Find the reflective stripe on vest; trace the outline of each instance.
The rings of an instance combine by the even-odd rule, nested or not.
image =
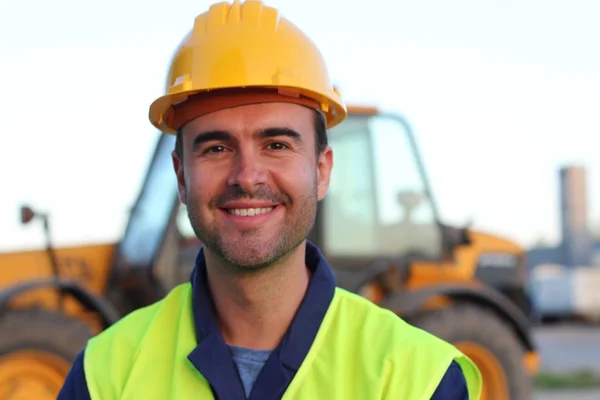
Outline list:
[[[376,306],[359,296],[338,288],[310,350],[282,399],[308,400],[321,399],[335,400],[352,399],[429,400],[453,359],[460,364],[466,378],[471,400],[481,398],[481,375],[475,364],[450,344],[408,324],[390,311]],[[197,346],[191,302],[191,284],[185,283],[176,287],[162,300],[152,305],[135,311],[89,341],[84,358],[85,375],[92,400],[161,399],[214,399],[213,394],[207,381],[189,361],[188,356]]]

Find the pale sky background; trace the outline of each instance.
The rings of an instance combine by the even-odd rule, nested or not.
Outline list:
[[[542,235],[552,241],[559,239],[558,167],[568,163],[584,164],[588,169],[590,221],[600,221],[600,0],[518,0],[506,1],[462,0],[411,1],[371,0],[367,2],[267,0],[306,32],[321,48],[334,79],[348,102],[372,104],[404,115],[414,129],[443,220],[460,224],[472,219],[474,227],[510,237],[527,246]],[[127,209],[132,205],[157,136],[147,117],[149,103],[162,92],[170,57],[183,36],[191,29],[194,17],[205,10],[211,2],[198,0],[140,1],[0,0],[0,111],[4,143],[0,148],[0,250],[27,248],[44,245],[39,225],[20,227],[18,208],[23,201],[52,213],[53,234],[58,245],[118,239],[126,222]]]

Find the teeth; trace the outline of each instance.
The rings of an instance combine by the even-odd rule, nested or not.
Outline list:
[[[264,208],[258,208],[236,209],[230,209],[228,210],[230,214],[241,216],[253,216],[263,214],[269,212],[273,210],[273,207],[268,207]]]

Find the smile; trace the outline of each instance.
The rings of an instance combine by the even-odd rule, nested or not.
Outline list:
[[[246,217],[247,216],[253,216],[265,214],[272,211],[275,207],[263,207],[261,208],[231,208],[227,209],[228,213],[233,215]]]
[[[220,208],[220,212],[221,212],[228,224],[232,224],[238,228],[244,229],[249,228],[255,228],[264,224],[269,221],[278,220],[277,216],[281,217],[281,213],[284,208],[277,205],[262,205],[259,207],[257,206],[241,205],[231,205],[228,207]]]

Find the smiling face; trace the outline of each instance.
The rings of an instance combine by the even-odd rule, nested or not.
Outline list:
[[[306,238],[314,224],[318,201],[324,197],[328,187],[332,163],[332,150],[327,147],[318,157],[315,153],[316,137],[313,109],[290,103],[264,103],[241,106],[222,110],[199,117],[186,124],[182,131],[182,159],[173,152],[173,161],[178,180],[180,200],[187,205],[190,222],[197,236],[204,244],[206,249],[233,266],[247,270],[266,267],[296,249]]]

